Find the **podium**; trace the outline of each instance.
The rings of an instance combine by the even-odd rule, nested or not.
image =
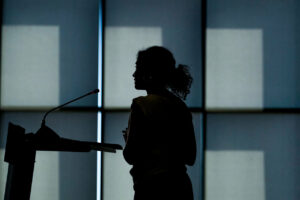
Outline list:
[[[57,151],[80,152],[89,152],[93,150],[109,152],[115,153],[117,149],[122,149],[122,146],[116,144],[112,144],[92,142],[75,140],[59,137],[54,131],[45,125],[43,125],[35,134],[31,133],[25,134],[25,130],[23,127],[9,123],[8,131],[4,161],[9,163],[4,200],[29,200],[30,198],[31,189],[36,151]]]

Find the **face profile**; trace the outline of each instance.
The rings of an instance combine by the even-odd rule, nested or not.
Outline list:
[[[161,90],[166,89],[167,79],[171,74],[173,69],[175,69],[175,61],[171,52],[165,48],[157,46],[153,46],[145,50],[139,51],[137,56],[136,67],[135,71],[133,75],[135,83],[135,88],[139,90]]]
[[[179,64],[176,68],[176,62],[174,58],[172,53],[167,49],[163,47],[157,46],[153,46],[143,50],[139,51],[137,55],[137,59],[135,67],[135,71],[132,75],[134,79],[135,89],[140,90],[145,90],[149,93],[155,93],[164,91],[169,90],[173,92],[177,96],[184,100],[189,93],[192,81],[192,78],[190,74],[187,66]]]
[[[149,85],[150,78],[151,80],[150,74],[147,74],[144,66],[137,60],[136,64],[136,68],[135,71],[132,76],[134,77],[134,81],[135,87],[137,90],[145,90],[147,89],[147,85]]]

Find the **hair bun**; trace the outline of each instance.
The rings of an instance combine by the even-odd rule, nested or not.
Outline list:
[[[189,67],[186,65],[179,64],[178,67],[174,70],[171,82],[169,86],[172,91],[173,92],[179,97],[183,99],[186,99],[186,96],[190,93],[190,89],[193,79],[189,71]]]

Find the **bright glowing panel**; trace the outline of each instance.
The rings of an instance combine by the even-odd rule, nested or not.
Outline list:
[[[6,184],[8,168],[8,163],[4,162],[5,149],[0,149],[0,159],[1,157],[0,164],[0,177],[1,175],[0,184],[0,197],[4,197]]]
[[[264,153],[261,151],[206,151],[205,176],[205,188],[206,200],[220,200],[218,199],[227,200],[254,200],[265,200],[265,194]]]
[[[33,179],[32,183],[31,196],[30,200],[41,200],[39,199],[48,200],[59,200],[60,193],[59,189],[60,187],[59,180],[60,176],[59,169],[59,152],[37,151],[36,158],[36,162],[35,162]]]
[[[97,180],[96,189],[97,193],[96,196],[97,200],[100,200],[101,198],[101,177],[102,157],[102,153],[101,151],[97,151],[97,173],[96,171],[97,176]],[[101,133],[102,127],[102,114],[103,113],[99,112],[97,114],[97,142],[100,143],[102,142],[102,131]]]
[[[222,108],[232,108],[236,109],[241,108],[263,108],[263,54],[262,39],[263,35],[262,30],[258,29],[208,29],[207,32],[207,82],[206,107],[215,109]]]
[[[2,68],[1,77],[1,107],[32,107],[55,106],[59,104],[59,26],[2,26],[2,55],[1,64]]]
[[[123,152],[118,150],[116,154],[108,153],[103,153],[103,174],[105,174],[105,176],[103,176],[103,183],[105,187],[103,187],[103,194],[104,200],[120,200],[121,197],[122,199],[123,200],[132,200],[134,195],[133,187],[132,178],[128,172],[130,171],[131,166],[127,164],[123,157]]]
[[[105,67],[104,74],[105,107],[129,107],[134,97],[142,95],[146,93],[135,90],[134,83],[132,75],[135,69],[136,56],[138,51],[153,45],[162,45],[162,32],[160,28],[156,27],[105,27],[105,45],[104,49],[105,53],[104,66]]]

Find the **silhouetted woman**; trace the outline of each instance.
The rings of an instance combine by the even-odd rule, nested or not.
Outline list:
[[[193,200],[192,186],[186,171],[186,165],[194,165],[196,154],[196,146],[191,114],[183,101],[189,92],[192,80],[186,66],[182,65],[175,67],[175,60],[171,52],[164,47],[154,46],[138,52],[136,64],[136,70],[133,75],[135,82],[135,88],[139,90],[147,90],[147,96],[143,96],[133,99],[128,127],[124,133],[126,144],[123,154],[126,161],[133,166],[130,172],[133,178],[135,194],[134,200],[156,200],[161,199],[166,200],[170,199],[175,200],[179,199],[188,200]]]

